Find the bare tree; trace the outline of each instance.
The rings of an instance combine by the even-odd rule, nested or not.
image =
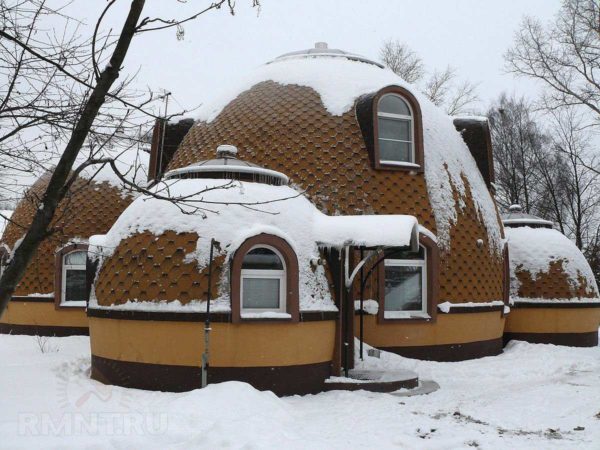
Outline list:
[[[502,93],[498,100],[489,110],[490,128],[494,153],[496,173],[497,197],[498,203],[505,208],[512,204],[520,203],[526,212],[533,212],[538,194],[535,189],[538,185],[537,160],[541,153],[540,148],[545,139],[538,124],[531,116],[531,105],[523,98],[509,97]]]
[[[434,70],[429,77],[425,79],[426,72],[424,63],[421,58],[404,43],[397,40],[387,40],[380,50],[380,58],[384,65],[408,82],[420,85],[420,91],[436,105],[444,108],[449,115],[454,115],[466,112],[469,107],[478,100],[477,85],[465,80],[461,81],[457,80],[456,70],[449,66],[442,70]]]
[[[554,23],[546,28],[535,18],[525,18],[515,38],[513,48],[508,51],[505,57],[509,71],[541,81],[547,88],[545,101],[550,108],[560,108],[564,106],[583,106],[594,114],[596,125],[600,125],[600,3],[596,0],[563,0],[562,7]]]
[[[395,73],[409,83],[415,83],[421,80],[425,73],[425,69],[424,64],[420,57],[405,44],[398,40],[390,40],[384,42],[380,50],[380,60]]]
[[[585,125],[583,117],[572,107],[566,107],[551,111],[552,123],[552,142],[554,150],[564,162],[558,168],[562,177],[562,181],[559,185],[560,191],[560,197],[564,207],[563,221],[566,234],[573,238],[578,248],[584,249],[593,237],[598,224],[598,215],[600,204],[600,175],[589,167],[596,166],[597,156],[592,154],[590,150],[590,135]]]
[[[123,65],[132,40],[143,33],[175,28],[179,39],[183,34],[183,24],[194,20],[209,11],[225,7],[233,14],[235,6],[233,0],[214,1],[188,17],[169,19],[157,17],[142,17],[145,0],[130,0],[129,9],[118,34],[102,32],[102,22],[117,0],[108,0],[90,36],[84,38],[77,20],[67,15],[63,7],[49,7],[45,0],[0,0],[0,78],[0,165],[14,172],[41,171],[51,169],[48,186],[40,197],[37,210],[30,224],[22,224],[24,235],[13,250],[0,279],[0,315],[2,314],[40,243],[55,232],[52,226],[60,203],[68,197],[78,175],[85,170],[100,170],[107,165],[132,189],[175,201],[184,199],[173,199],[160,191],[149,191],[122,172],[117,163],[118,154],[107,152],[107,144],[116,134],[139,129],[142,120],[154,120],[157,116],[149,106],[155,99],[155,95],[135,93],[129,88],[132,78],[124,73]],[[64,22],[60,25],[48,26],[47,17]],[[258,0],[252,0],[252,6],[259,6]],[[131,133],[131,139],[135,141],[137,133]]]

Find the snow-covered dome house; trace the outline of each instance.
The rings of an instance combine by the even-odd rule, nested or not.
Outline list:
[[[87,266],[88,237],[95,234],[105,233],[134,198],[132,192],[113,175],[110,168],[105,167],[100,170],[96,167],[84,170],[74,181],[65,199],[60,203],[52,227],[54,232],[40,244],[0,321],[0,333],[65,336],[88,334],[88,320],[86,316],[86,308],[94,272]],[[2,265],[6,263],[11,251],[23,236],[25,227],[30,224],[52,175],[47,171],[27,191],[17,206],[2,236],[0,247]],[[109,150],[110,145],[106,145],[102,155],[116,157],[117,166],[132,181],[147,180],[147,154],[138,152],[128,147]]]
[[[538,343],[548,343],[573,346],[598,346],[598,328],[600,324],[600,296],[593,273],[585,257],[575,244],[559,231],[553,228],[553,223],[532,215],[524,213],[519,205],[513,205],[503,219],[508,243],[510,259],[510,292],[511,312],[506,319],[505,340],[515,339]]]
[[[138,199],[128,208],[107,235],[94,241],[106,251],[99,266],[94,298],[89,307],[93,377],[112,383],[154,389],[187,389],[198,385],[207,292],[213,295],[210,379],[239,379],[280,392],[309,392],[321,389],[325,377],[353,364],[354,335],[374,346],[409,356],[441,360],[457,360],[501,353],[504,324],[504,301],[507,297],[502,226],[489,187],[494,179],[487,122],[474,117],[454,121],[393,73],[373,61],[319,44],[316,49],[286,54],[257,69],[242,82],[202,107],[199,117],[176,150],[151,156],[167,168],[150,172],[161,181],[154,187],[161,196],[193,201],[188,205],[175,205],[155,194]],[[215,156],[214,150],[225,143],[237,147],[237,154]],[[211,240],[216,243],[212,266],[208,254]]]

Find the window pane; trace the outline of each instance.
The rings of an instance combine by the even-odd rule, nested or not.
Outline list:
[[[408,162],[412,162],[412,155],[411,144],[409,143],[393,141],[388,141],[380,139],[379,142],[380,160],[389,161]]]
[[[71,265],[86,265],[86,257],[87,255],[85,251],[78,251],[67,254],[65,257],[64,264]]]
[[[275,278],[253,278],[243,277],[243,291],[242,308],[246,308],[275,309],[279,309],[280,284],[280,280]]]
[[[65,291],[65,296],[64,301],[87,301],[86,278],[86,270],[67,270],[65,284],[66,282]]]
[[[279,257],[271,249],[260,247],[262,248],[256,248],[247,253],[244,258],[242,265],[242,269],[275,270],[284,270],[283,264]]]
[[[419,267],[403,266],[385,266],[385,311],[409,311],[422,310],[422,269]]]
[[[386,118],[379,117],[378,121],[379,125],[378,133],[379,131],[379,138],[392,139],[407,141],[411,141],[411,135],[410,131],[411,125],[411,121],[409,120]]]
[[[403,115],[411,115],[410,110],[406,102],[400,97],[396,95],[385,95],[380,99],[378,108],[380,112],[384,112],[389,113]]]

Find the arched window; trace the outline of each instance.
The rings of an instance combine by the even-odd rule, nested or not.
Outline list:
[[[254,246],[244,257],[242,262],[241,279],[241,310],[242,314],[246,312],[286,312],[286,270],[284,260],[277,250],[268,246]]]
[[[263,233],[249,238],[239,247],[233,256],[230,268],[232,321],[236,323],[246,320],[270,320],[279,319],[299,322],[299,274],[298,259],[292,247],[282,238],[272,235]]]
[[[380,97],[377,107],[377,119],[379,158],[379,163],[386,165],[397,165],[414,164],[416,160],[415,153],[414,126],[413,113],[409,104],[404,98],[397,94],[389,93]]]
[[[70,244],[58,251],[56,256],[55,302],[57,307],[85,307],[89,298],[90,286],[90,281],[87,275],[87,245],[83,244]]]
[[[85,304],[87,300],[87,285],[86,287],[87,273],[86,267],[87,253],[84,251],[75,251],[65,255],[62,270],[62,304]]]

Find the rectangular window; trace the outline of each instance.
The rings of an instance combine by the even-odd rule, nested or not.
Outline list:
[[[65,269],[65,289],[64,302],[86,302],[87,295],[86,282],[86,270],[81,270]]]
[[[284,304],[285,294],[285,280],[283,271],[276,270],[272,271],[264,270],[242,270],[241,286],[242,312],[264,312],[268,311],[279,312],[285,312],[287,306]]]
[[[408,259],[385,259],[384,284],[384,318],[424,318],[429,317],[427,313],[427,274],[425,252],[422,246],[419,253],[408,254],[404,252],[398,255]]]

